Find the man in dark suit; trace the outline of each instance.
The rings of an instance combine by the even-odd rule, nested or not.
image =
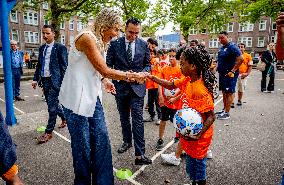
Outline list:
[[[128,150],[132,145],[132,133],[133,135],[136,159],[134,164],[138,165],[151,164],[151,160],[144,156],[145,150],[143,115],[144,98],[146,91],[145,83],[141,84],[134,82],[118,81],[114,80],[113,82],[116,90],[115,98],[120,116],[121,126],[122,128],[123,142],[122,146],[118,149],[118,153],[122,153]],[[150,54],[147,43],[138,37],[141,22],[135,18],[131,18],[126,23],[126,35],[111,42],[107,54],[107,65],[112,68],[123,71],[146,72],[150,70]],[[130,123],[130,113],[132,118],[132,127]]]
[[[38,62],[34,76],[32,85],[34,89],[35,89],[39,80],[41,79],[45,97],[47,102],[48,108],[49,117],[47,126],[44,134],[37,139],[39,144],[47,142],[48,140],[52,138],[52,132],[54,129],[56,122],[57,115],[62,118],[62,122],[59,128],[64,128],[66,125],[66,121],[63,112],[62,108],[59,104],[58,98],[61,84],[67,67],[68,58],[67,49],[64,45],[54,42],[55,37],[54,28],[50,25],[44,25],[42,29],[42,34],[46,44],[42,45],[39,49],[39,53]]]

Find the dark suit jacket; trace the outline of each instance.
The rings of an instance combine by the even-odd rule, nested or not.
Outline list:
[[[49,67],[50,72],[51,76],[51,79],[53,87],[57,89],[59,91],[67,66],[68,62],[68,56],[67,49],[64,45],[55,42],[51,51]],[[34,76],[33,80],[38,82],[41,76],[41,71],[43,59],[43,54],[46,43],[39,48],[39,53],[38,62]]]
[[[141,72],[150,71],[150,51],[149,51],[147,43],[141,39],[136,39],[135,44],[135,54],[132,62],[130,63],[128,62],[126,49],[125,38],[125,36],[111,42],[107,53],[106,61],[108,66],[117,70],[126,71],[133,70],[131,71],[137,72]],[[145,83],[143,84],[133,83],[129,83],[125,81],[119,81],[113,80],[116,90],[116,96],[122,96],[128,94],[130,89],[132,88],[135,93],[140,97],[144,97],[146,92],[146,88]]]

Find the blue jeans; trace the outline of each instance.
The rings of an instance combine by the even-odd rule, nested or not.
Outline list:
[[[47,133],[52,133],[56,124],[56,121],[57,115],[63,120],[65,120],[65,117],[61,106],[59,103],[58,97],[59,95],[59,90],[55,89],[52,84],[52,82],[50,78],[42,78],[42,81],[45,98],[47,103],[49,116],[48,120],[48,124],[45,131]]]
[[[114,183],[112,160],[111,148],[107,129],[104,116],[103,108],[98,97],[95,111],[92,117],[85,117],[74,113],[70,110],[64,107],[63,108],[67,121],[68,128],[71,138],[71,143],[73,159],[73,164],[75,176],[74,185],[113,185]]]
[[[20,83],[22,72],[22,68],[12,68],[12,75],[13,91],[13,96],[14,98],[18,96],[20,96]]]
[[[191,180],[195,181],[206,180],[206,164],[207,158],[199,159],[193,158],[188,155],[186,157],[186,170],[187,176],[189,176]]]

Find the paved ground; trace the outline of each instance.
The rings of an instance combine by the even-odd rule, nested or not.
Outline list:
[[[234,108],[231,113],[231,119],[227,121],[221,121],[217,120],[215,123],[214,138],[211,148],[213,152],[214,158],[208,161],[208,185],[275,185],[280,182],[282,171],[284,164],[284,123],[283,125],[284,116],[283,112],[284,108],[284,72],[281,71],[276,74],[276,86],[275,93],[271,94],[264,94],[260,92],[260,80],[261,76],[259,72],[254,71],[248,81],[248,86],[243,106]],[[20,175],[26,185],[71,185],[74,179],[72,164],[72,159],[69,136],[67,128],[61,130],[55,129],[56,133],[51,141],[42,145],[36,145],[35,138],[40,134],[36,132],[36,128],[46,124],[47,120],[47,107],[44,101],[41,100],[41,94],[40,90],[31,90],[31,81],[22,82],[22,95],[27,100],[24,102],[16,102],[15,104],[17,117],[19,124],[9,129],[17,146],[18,162],[20,169]],[[174,134],[173,126],[169,124],[166,129],[165,136],[165,140],[168,144],[168,148],[164,151],[158,153],[154,150],[158,134],[158,127],[153,123],[145,123],[146,155],[154,159],[154,164],[147,166],[134,166],[134,153],[133,148],[127,152],[119,155],[116,151],[121,143],[121,129],[118,114],[113,96],[106,94],[103,99],[106,118],[111,139],[114,169],[128,168],[135,174],[130,181],[121,181],[115,178],[115,184],[120,185],[134,184],[155,185],[171,184],[175,185],[190,184],[185,174],[185,159],[180,166],[169,166],[161,162],[160,153],[166,153],[173,152],[176,146],[172,141]],[[0,84],[0,110],[5,113],[5,107],[3,101],[3,84]],[[222,100],[219,99],[215,102],[217,111],[221,108]]]

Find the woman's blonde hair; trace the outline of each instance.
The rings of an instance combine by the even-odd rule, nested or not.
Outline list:
[[[103,41],[103,31],[106,29],[112,28],[117,25],[120,26],[122,26],[123,22],[122,23],[121,15],[118,11],[111,8],[103,8],[97,15],[95,19],[92,27],[92,31],[95,35],[97,38],[99,43],[98,43],[100,47],[105,48]]]

